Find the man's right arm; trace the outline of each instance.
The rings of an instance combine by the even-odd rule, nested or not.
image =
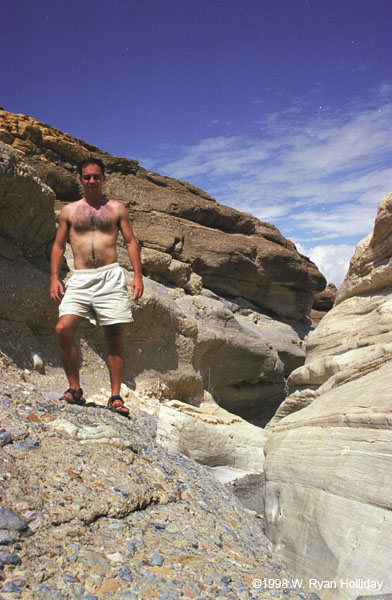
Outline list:
[[[63,287],[58,277],[66,246],[68,231],[67,207],[64,207],[61,212],[59,218],[59,223],[54,243],[52,249],[50,265],[51,263],[51,272],[50,295],[52,299],[58,304],[60,304],[64,293]]]

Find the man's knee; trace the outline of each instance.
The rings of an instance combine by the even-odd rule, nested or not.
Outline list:
[[[105,334],[108,340],[122,340],[122,329],[121,324],[116,324],[112,325],[109,325],[104,327]]]
[[[70,319],[66,317],[60,317],[56,325],[55,329],[57,336],[62,337],[67,337],[72,336],[79,322],[75,319]]]
[[[123,347],[122,335],[122,331],[121,324],[114,325],[105,327],[105,333],[109,349],[109,352],[118,353],[122,353]]]

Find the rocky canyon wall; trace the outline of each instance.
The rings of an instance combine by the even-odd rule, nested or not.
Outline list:
[[[252,582],[267,578],[289,578],[279,561],[274,559],[262,531],[263,515],[245,510],[216,479],[228,481],[241,475],[246,481],[237,495],[253,489],[250,507],[261,512],[263,449],[267,434],[237,415],[265,425],[283,398],[286,376],[304,360],[303,339],[311,325],[307,317],[315,291],[322,289],[326,281],[311,262],[301,255],[273,226],[223,206],[192,186],[145,171],[134,161],[112,156],[35,120],[0,112],[0,280],[0,399],[2,420],[0,430],[0,594],[23,600],[74,600],[107,597],[117,600],[148,598],[258,598],[259,590]],[[66,386],[56,349],[53,330],[58,308],[50,301],[48,261],[56,225],[55,213],[63,203],[79,198],[74,162],[91,153],[103,159],[108,171],[107,193],[125,202],[142,246],[146,293],[134,309],[135,323],[124,328],[127,362],[122,393],[133,415],[130,421],[105,410],[109,385],[105,361],[105,341],[101,330],[82,325],[79,332],[82,363],[82,383],[89,403],[86,407],[69,406],[57,401]],[[275,598],[309,598],[304,591],[274,591]],[[66,278],[73,262],[68,251],[61,274]],[[121,264],[130,269],[121,243],[118,252]]]
[[[381,593],[392,593],[391,561],[392,517],[392,421],[390,384],[392,371],[392,193],[380,203],[373,233],[360,242],[351,261],[348,273],[338,293],[335,305],[309,337],[305,365],[294,371],[288,379],[290,394],[280,408],[268,428],[270,436],[265,448],[266,502],[267,534],[296,576],[338,582],[338,587],[318,592],[324,600],[331,598],[353,598],[366,593],[360,582],[367,580],[382,582]],[[358,583],[350,588],[339,583],[347,580]]]
[[[0,266],[3,283],[0,305],[3,333],[3,352],[21,367],[26,367],[35,346],[42,346],[49,367],[60,368],[51,338],[57,310],[48,297],[48,258],[55,231],[54,203],[57,213],[63,203],[80,198],[76,177],[76,162],[92,154],[104,160],[107,172],[106,194],[125,203],[141,246],[146,285],[145,297],[135,308],[135,323],[125,330],[127,353],[132,358],[127,365],[126,383],[134,389],[159,383],[165,386],[167,397],[197,405],[203,400],[205,391],[210,392],[221,406],[263,426],[272,416],[285,395],[285,378],[304,361],[303,339],[310,328],[309,314],[314,294],[325,286],[325,280],[313,263],[297,252],[294,245],[283,237],[275,227],[246,214],[218,204],[213,198],[189,184],[146,171],[133,160],[113,156],[30,117],[0,111],[0,134],[2,157],[0,165],[2,222],[0,232]],[[92,355],[104,353],[104,342],[101,331],[81,330],[83,359],[91,371]],[[126,269],[130,268],[124,247],[119,243],[119,261]],[[24,337],[32,343],[12,344],[15,339]]]

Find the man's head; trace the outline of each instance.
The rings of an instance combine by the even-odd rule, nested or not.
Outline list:
[[[98,159],[90,158],[81,162],[78,168],[79,174],[79,179],[84,189],[86,200],[102,202],[103,194],[103,186],[105,179],[103,162]]]
[[[103,178],[105,175],[105,167],[103,162],[99,159],[94,157],[90,157],[85,159],[79,163],[77,168],[78,170],[79,175],[81,178],[83,171],[83,169],[89,165],[98,165],[100,168]]]

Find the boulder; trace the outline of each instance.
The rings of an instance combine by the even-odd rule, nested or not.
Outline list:
[[[334,283],[329,283],[324,290],[315,294],[314,293],[314,298],[313,309],[320,311],[328,312],[333,306],[337,295],[337,289]]]
[[[267,438],[265,431],[228,412],[212,402],[204,402],[198,408],[175,401],[170,401],[160,405],[158,413],[157,434],[156,441],[169,451],[180,452],[209,467],[212,474],[236,496],[244,506],[259,513],[264,512],[264,496],[263,492],[264,480],[263,466],[264,458],[263,448]]]
[[[193,294],[200,293],[202,289],[202,278],[193,273],[190,265],[172,258],[170,254],[162,252],[149,248],[142,248],[141,255],[144,273],[150,276],[154,279],[163,283],[168,283],[184,289],[189,293]]]
[[[180,452],[202,464],[212,467],[225,466],[249,472],[262,472],[264,459],[263,449],[267,436],[264,430],[249,423],[223,409],[214,403],[202,403],[198,408],[176,401],[171,401],[160,406],[157,428],[157,441],[169,450]]]
[[[267,534],[291,570],[301,577],[338,582],[339,598],[355,599],[363,590],[358,583],[351,587],[341,586],[340,581],[383,581],[381,592],[392,592],[392,578],[388,562],[382,558],[391,554],[392,516],[390,450],[392,442],[392,423],[390,397],[390,382],[392,374],[392,292],[390,232],[392,228],[391,194],[380,203],[373,233],[359,243],[333,309],[326,314],[317,328],[309,336],[305,365],[293,371],[288,380],[290,395],[281,406],[268,428],[270,436],[265,448],[266,504]],[[336,590],[323,590],[322,600],[336,597]]]
[[[0,142],[0,206],[2,217],[0,223],[0,277],[2,283],[0,297],[0,318],[25,323],[32,328],[45,329],[54,326],[57,311],[49,298],[49,254],[55,234],[55,218],[53,209],[55,196],[52,190],[39,179],[36,172],[23,161],[21,155],[8,145]]]
[[[390,230],[392,210],[391,206],[392,202],[392,193],[389,193],[382,201],[379,206],[375,222],[373,233],[365,238],[359,243],[351,260],[348,272],[338,292],[336,300],[337,304],[350,297],[370,293],[385,288],[389,288],[392,284],[391,265],[392,261],[390,247],[392,236],[391,230]]]
[[[336,286],[332,283],[330,283],[326,286],[325,290],[314,294],[314,301],[312,309],[309,316],[312,321],[313,327],[317,326],[325,315],[333,306],[336,298],[337,292]]]
[[[214,399],[220,406],[257,424],[265,425],[271,418],[284,396],[284,380],[289,366],[301,364],[304,357],[302,342],[297,332],[288,324],[279,322],[257,311],[256,307],[244,308],[234,302],[228,302],[209,292],[191,296],[179,288],[169,289],[158,282],[145,278],[145,295],[134,308],[134,322],[124,328],[124,341],[128,360],[125,368],[124,381],[132,388],[142,392],[159,383],[165,386],[165,397],[197,406],[203,402],[205,390],[211,393]],[[104,335],[100,329],[94,330],[87,328],[82,333],[87,345],[82,347],[82,358],[86,370],[93,369],[96,353],[102,355],[105,348]],[[129,284],[132,277],[129,273]]]
[[[50,274],[24,258],[20,257],[10,260],[0,256],[0,276],[1,280],[0,305],[0,318],[14,322],[24,323],[37,332],[44,332],[53,331],[58,317],[57,307],[49,297]]]

